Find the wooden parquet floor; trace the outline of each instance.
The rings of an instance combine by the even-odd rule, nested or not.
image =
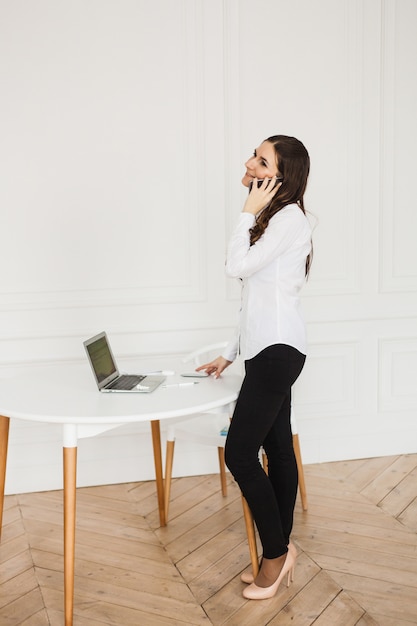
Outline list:
[[[159,529],[154,482],[83,488],[77,491],[77,520],[74,617],[74,626],[197,626],[225,624],[231,626],[354,626],[409,626],[417,623],[417,456],[410,455],[305,466],[309,509],[306,513],[297,502],[293,537],[299,551],[294,583],[288,588],[282,586],[274,598],[264,601],[246,601],[242,596],[241,572],[249,563],[239,490],[229,476],[227,498],[221,497],[219,476],[188,477],[173,481],[169,525]],[[62,491],[6,496],[2,542],[0,548],[0,626],[63,626]]]

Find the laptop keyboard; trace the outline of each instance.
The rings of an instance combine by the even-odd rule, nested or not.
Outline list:
[[[131,389],[140,383],[146,376],[140,375],[122,375],[115,381],[111,384],[106,386],[107,389],[112,389],[127,390]]]

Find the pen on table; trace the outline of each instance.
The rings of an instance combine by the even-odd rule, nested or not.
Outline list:
[[[154,370],[150,371],[140,372],[141,374],[146,376],[149,375],[163,375],[170,376],[175,374],[176,373],[172,370]]]
[[[162,385],[163,388],[176,387],[181,387],[192,386],[198,384],[198,381],[193,381],[191,382],[178,383],[174,383],[166,384]]]

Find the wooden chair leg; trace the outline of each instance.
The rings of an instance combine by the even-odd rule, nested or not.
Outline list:
[[[300,447],[298,434],[293,434],[293,445],[297,464],[298,474],[298,478],[301,501],[303,510],[307,511],[308,507],[306,487],[303,467]]]
[[[160,526],[163,527],[166,525],[164,502],[164,486],[162,462],[160,427],[160,420],[151,420],[151,429],[153,449],[157,495]]]
[[[255,529],[252,514],[246,500],[242,494],[242,503],[247,536],[248,540],[249,550],[253,574],[255,578],[258,573],[259,569],[258,551],[257,547]]]
[[[262,462],[263,468],[266,474],[268,474],[268,461],[267,456],[264,451],[263,449],[262,452]]]
[[[169,508],[171,487],[172,477],[172,473],[174,453],[175,442],[174,440],[170,441],[168,439],[167,444],[166,453],[165,476],[164,502],[165,517],[166,523],[168,520],[168,514]]]
[[[219,446],[218,449],[219,464],[220,472],[220,477],[222,493],[223,497],[227,496],[227,492],[226,469],[225,464],[224,447]]]
[[[1,537],[4,502],[5,478],[6,474],[7,454],[8,447],[9,429],[10,418],[4,416],[0,416],[0,535]]]

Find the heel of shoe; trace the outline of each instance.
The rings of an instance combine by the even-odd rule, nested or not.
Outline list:
[[[293,566],[293,567],[289,569],[287,576],[287,586],[288,588],[293,581],[294,581],[295,567],[295,562]]]
[[[293,564],[288,573],[287,586],[288,587],[290,582],[294,581],[295,572],[296,560],[298,555],[297,550],[294,544],[290,540],[288,547],[288,551],[291,552],[294,559]]]

